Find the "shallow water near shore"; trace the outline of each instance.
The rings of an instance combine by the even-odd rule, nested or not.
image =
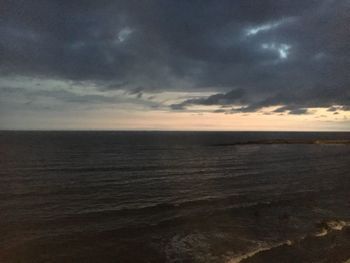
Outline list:
[[[350,194],[350,145],[342,142],[350,140],[350,133],[327,133],[177,132],[0,132],[0,262],[277,262],[344,262],[350,258]],[[303,143],[299,142],[327,142],[323,143]]]

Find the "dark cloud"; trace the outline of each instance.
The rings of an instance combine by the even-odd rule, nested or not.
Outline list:
[[[56,100],[60,102],[67,103],[74,103],[99,104],[106,104],[115,105],[123,103],[128,103],[137,104],[142,106],[155,107],[161,107],[158,103],[145,100],[138,100],[142,96],[137,95],[138,99],[134,98],[122,98],[118,96],[114,95],[115,96],[108,95],[110,96],[99,94],[83,94],[61,89],[51,90],[29,90],[24,88],[8,87],[0,87],[0,93],[4,103],[7,97],[15,98],[17,97],[22,98],[22,103],[28,105],[34,104],[34,102],[39,102],[43,100],[43,98]]]
[[[183,109],[190,105],[217,105],[222,106],[237,105],[242,107],[236,111],[244,112],[257,111],[263,107],[280,105],[288,108],[289,114],[304,114],[309,107],[331,107],[339,104],[346,111],[350,106],[350,75],[347,71],[350,67],[350,0],[279,0],[198,1],[138,1],[134,0],[116,1],[90,1],[40,0],[36,1],[4,0],[1,5],[0,44],[0,75],[15,75],[95,82],[101,90],[124,89],[131,95],[142,98],[144,90],[160,91],[167,90],[203,91],[208,90],[218,94],[203,98],[193,98],[171,106],[174,110]],[[85,97],[87,103],[91,100]]]
[[[171,105],[173,109],[183,109],[187,106],[194,105],[218,105],[220,106],[235,105],[240,107],[230,110],[231,113],[247,112],[255,112],[260,110],[265,107],[285,105],[274,110],[275,113],[289,112],[289,114],[304,114],[308,113],[307,107],[308,108],[329,107],[327,111],[335,111],[339,110],[348,111],[350,110],[350,98],[350,91],[342,87],[327,87],[320,85],[312,88],[296,89],[298,90],[285,88],[284,92],[278,92],[274,95],[268,96],[265,98],[261,94],[260,99],[256,97],[254,93],[247,93],[240,89],[231,91],[226,93],[219,93],[207,97],[194,99],[189,99],[177,104]],[[332,106],[334,105],[344,105],[342,106]],[[224,110],[220,110],[215,112],[220,112]]]
[[[298,109],[293,109],[289,111],[289,114],[298,115],[307,114],[308,112],[308,110],[304,108],[296,108]]]
[[[238,103],[243,99],[244,94],[244,90],[242,89],[235,89],[237,90],[233,90],[226,93],[220,93],[209,96],[208,97],[200,98],[189,99],[182,102],[178,104],[174,104],[170,106],[172,107],[170,108],[180,110],[178,109],[183,109],[187,106],[192,105],[204,105],[208,106],[213,105],[230,105]]]

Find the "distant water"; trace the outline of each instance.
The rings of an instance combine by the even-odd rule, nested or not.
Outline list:
[[[232,262],[344,262],[350,258],[350,145],[276,144],[267,145],[243,143],[256,140],[297,139],[350,139],[350,133],[247,133],[181,132],[0,132],[0,262]]]

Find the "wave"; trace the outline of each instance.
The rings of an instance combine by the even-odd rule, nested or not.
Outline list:
[[[319,224],[320,229],[315,235],[316,237],[320,237],[324,236],[328,234],[332,231],[334,230],[336,231],[340,231],[345,227],[350,226],[350,222],[348,222],[341,220],[332,220],[328,221],[322,222]]]
[[[259,253],[273,249],[284,245],[289,245],[289,246],[293,244],[292,241],[288,240],[287,241],[274,244],[275,245],[269,245],[267,244],[263,245],[259,245],[258,248],[256,248],[247,253],[230,258],[227,262],[228,263],[239,263],[246,259],[250,258]]]
[[[274,195],[268,196],[262,198],[260,197],[258,202],[256,197],[251,197],[254,193],[249,192],[249,194],[241,195],[234,195],[218,197],[210,197],[190,200],[179,202],[168,202],[152,204],[143,206],[125,207],[121,207],[114,209],[107,210],[89,211],[90,212],[83,211],[79,213],[71,214],[71,216],[77,215],[81,215],[89,217],[94,215],[101,216],[101,212],[104,216],[113,215],[117,215],[121,214],[125,215],[142,213],[149,214],[153,214],[157,212],[173,211],[197,208],[211,208],[211,211],[246,209],[257,209],[266,207],[270,207],[290,205],[300,201],[312,199],[314,195],[318,194],[320,192],[307,191],[306,192],[286,193],[283,198],[275,199]]]
[[[349,256],[350,258],[350,222],[339,220],[329,220],[318,224],[319,230],[314,234],[307,235],[295,240],[288,240],[270,245],[266,244],[261,245],[244,254],[238,255],[227,260],[227,263],[238,263],[277,262],[295,262],[287,257],[297,259],[296,262],[318,262],[318,258],[324,258],[324,262],[340,263],[343,262],[350,263]]]

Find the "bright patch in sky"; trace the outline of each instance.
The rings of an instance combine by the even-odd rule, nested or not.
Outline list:
[[[277,27],[282,23],[280,22],[275,22],[277,23],[272,23],[260,25],[261,26],[252,27],[246,30],[246,36],[253,36],[261,32],[266,31],[273,29]]]
[[[275,22],[273,22],[267,23],[255,26],[249,27],[249,28],[245,30],[245,35],[248,37],[254,36],[260,33],[275,29],[287,23],[293,22],[297,19],[294,17],[288,17]]]
[[[263,45],[262,43],[262,48],[265,49],[274,51],[278,52],[280,59],[287,59],[289,55],[289,51],[291,48],[291,46],[287,44],[269,43],[264,43]]]
[[[119,42],[123,42],[131,35],[133,31],[128,27],[127,27],[123,28],[123,29],[119,31],[117,38],[118,38]]]

